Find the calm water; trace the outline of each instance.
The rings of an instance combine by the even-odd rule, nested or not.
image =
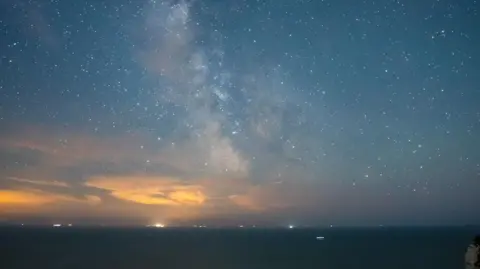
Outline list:
[[[293,268],[338,269],[349,268],[388,269],[392,268],[411,269],[444,269],[463,268],[463,255],[466,247],[476,231],[470,229],[451,228],[417,229],[388,229],[290,230],[208,230],[194,229],[190,230],[146,229],[110,229],[48,228],[41,229],[25,228],[0,228],[0,269],[24,268],[45,269],[65,268],[106,269],[120,269],[124,268],[141,269],[148,268],[171,269],[260,269]],[[315,236],[325,236],[325,241],[317,241]]]

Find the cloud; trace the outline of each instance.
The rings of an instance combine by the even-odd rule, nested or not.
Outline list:
[[[244,214],[255,214],[259,216],[270,210],[280,210],[296,205],[299,201],[291,200],[300,197],[297,191],[295,197],[288,194],[288,190],[273,183],[252,185],[251,181],[247,179],[211,178],[202,178],[185,180],[177,178],[148,175],[128,175],[126,176],[99,176],[89,178],[85,184],[87,187],[94,188],[104,191],[116,200],[112,201],[105,200],[104,204],[113,205],[117,208],[125,208],[123,205],[135,208],[139,213],[153,221],[168,221],[172,222],[201,220],[227,217],[240,219]],[[114,201],[126,202],[119,204]]]
[[[141,175],[131,176],[102,176],[90,178],[85,184],[86,186],[100,189],[107,191],[111,196],[121,200],[144,205],[154,205],[170,207],[186,206],[189,207],[200,207],[204,209],[211,209],[216,212],[223,211],[228,211],[234,215],[236,211],[262,211],[269,208],[280,208],[287,207],[292,202],[285,193],[287,189],[276,184],[272,184],[252,185],[248,179],[192,179],[187,181],[168,177]]]
[[[187,182],[175,179],[150,176],[128,176],[104,177],[92,177],[84,184],[87,186],[105,190],[109,192],[114,197],[118,199],[130,202],[147,205],[176,206],[198,206],[204,204],[207,199],[201,186],[189,184]]]
[[[15,135],[5,135],[0,137],[0,150],[7,151],[15,151],[22,156],[35,155],[35,163],[18,171],[10,176],[26,183],[26,179],[40,184],[63,175],[55,175],[59,170],[91,165],[110,167],[113,171],[128,168],[136,172],[143,170],[147,167],[158,169],[165,168],[171,168],[188,176],[213,176],[244,177],[248,175],[250,166],[248,159],[236,148],[230,138],[222,134],[220,123],[212,119],[197,129],[197,135],[191,135],[181,139],[173,138],[160,143],[150,133],[129,133],[113,136],[102,136],[80,131],[64,130],[59,131],[55,127],[25,126],[15,129]],[[65,184],[59,182],[55,184]]]
[[[86,203],[90,205],[97,205],[101,203],[102,203],[102,199],[98,196],[94,195],[85,195]]]
[[[248,210],[261,212],[270,210],[275,211],[289,208],[290,207],[295,207],[302,203],[308,202],[311,193],[305,186],[300,183],[295,185],[275,182],[271,183],[266,183],[248,186],[248,188],[243,192],[229,196],[229,198],[233,203],[241,208]]]
[[[251,197],[247,195],[232,195],[228,198],[234,203],[238,206],[245,209],[256,211],[263,211],[267,208],[265,206],[258,203]]]
[[[62,194],[47,192],[42,190],[34,189],[26,189],[12,190],[4,189],[0,191],[0,207],[24,207],[31,208],[40,207],[48,204],[61,203],[79,203],[92,205],[96,205],[100,203],[101,199],[97,196],[89,195],[83,198],[78,198],[71,196]]]
[[[13,132],[3,135],[0,140],[0,147],[9,150],[19,150],[37,152],[43,154],[42,158],[43,164],[53,164],[57,167],[73,165],[86,160],[91,161],[114,162],[119,162],[132,159],[142,155],[141,146],[141,142],[145,142],[144,137],[139,137],[138,134],[128,134],[112,137],[105,137],[88,135],[84,132],[56,128],[51,126],[24,125],[15,127]]]
[[[61,200],[65,200],[64,197],[60,197],[52,195],[46,195],[46,194],[29,191],[9,190],[0,190],[0,204],[19,205],[31,205],[38,206],[54,202]]]
[[[58,132],[53,128],[28,127],[16,132],[17,136],[3,136],[1,140],[4,149],[15,149],[32,150],[41,153],[37,166],[12,172],[3,183],[12,188],[9,182],[42,187],[58,187],[67,189],[54,191],[82,193],[84,198],[79,200],[69,195],[51,195],[47,192],[26,192],[13,194],[31,201],[37,200],[46,205],[64,202],[90,204],[98,204],[116,213],[122,206],[120,201],[127,202],[132,208],[130,212],[138,212],[133,207],[152,207],[140,213],[147,218],[156,210],[160,209],[166,218],[181,219],[229,214],[233,215],[246,211],[258,212],[273,208],[278,201],[269,201],[273,196],[269,190],[274,185],[255,184],[249,179],[250,163],[234,146],[232,140],[222,134],[219,122],[213,120],[198,128],[203,132],[198,136],[192,136],[180,141],[173,146],[161,147],[156,150],[146,150],[136,145],[149,145],[150,137],[145,134],[130,134],[118,136],[101,137],[86,133],[69,131]],[[136,171],[116,173],[113,169],[109,172],[100,171],[92,175],[81,169],[86,162],[103,163],[113,160],[120,167],[133,163],[144,163],[143,167],[137,167]],[[186,177],[173,174],[169,175],[161,171],[149,172],[145,170],[146,164],[144,160],[149,160],[148,166],[167,165],[183,172]],[[79,167],[84,173],[84,180],[76,181],[71,180],[68,173],[57,174],[66,167]]]
[[[303,197],[296,191],[299,187],[292,185],[290,190],[272,183],[271,177],[278,174],[274,166],[266,177],[256,181],[250,177],[251,163],[235,146],[234,142],[227,136],[223,134],[220,122],[209,111],[195,114],[203,123],[195,130],[200,134],[188,136],[180,140],[165,141],[162,146],[152,149],[152,143],[159,143],[147,133],[128,133],[116,136],[101,136],[79,131],[63,129],[60,133],[56,128],[28,127],[15,132],[15,136],[2,136],[3,149],[19,149],[41,153],[38,164],[27,169],[23,168],[8,174],[10,182],[46,187],[58,187],[68,189],[61,193],[73,192],[82,195],[81,203],[72,196],[66,195],[58,197],[29,192],[31,199],[45,199],[45,205],[67,202],[78,204],[101,204],[101,207],[120,214],[128,205],[130,217],[153,218],[160,213],[165,220],[201,218],[228,215],[233,217],[248,212],[256,214],[295,206]],[[103,163],[113,162],[117,165],[108,170],[99,170],[95,173],[89,173],[84,167],[85,163]],[[70,179],[71,173],[58,174],[66,167],[77,167],[82,174],[75,180]],[[161,170],[150,171],[148,167],[165,166],[177,168],[174,173],[167,173]],[[138,164],[133,171],[121,170],[125,166],[131,166],[132,162]],[[290,174],[282,170],[284,174],[293,177],[295,173]],[[293,168],[283,168],[291,172]],[[121,169],[116,172],[115,167]]]
[[[12,177],[8,177],[10,180],[22,183],[26,183],[30,184],[48,186],[65,187],[69,187],[69,185],[67,183],[58,181],[53,181],[35,180],[23,178]]]

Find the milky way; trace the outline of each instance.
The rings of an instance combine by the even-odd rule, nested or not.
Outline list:
[[[0,74],[0,220],[37,222],[68,221],[95,223],[140,223],[165,222],[171,225],[188,223],[288,225],[470,224],[480,222],[476,207],[480,200],[480,119],[479,38],[474,25],[480,23],[477,2],[434,1],[381,3],[370,1],[157,1],[5,1],[1,7]]]

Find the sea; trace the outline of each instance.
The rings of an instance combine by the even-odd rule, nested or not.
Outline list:
[[[464,268],[464,254],[467,246],[479,230],[471,227],[439,228],[379,228],[279,229],[218,229],[120,228],[82,228],[68,227],[62,228],[2,227],[0,231],[0,269],[54,269],[58,268],[73,269],[208,269],[298,269],[306,268],[327,269],[451,269]],[[323,241],[316,238],[323,237]]]

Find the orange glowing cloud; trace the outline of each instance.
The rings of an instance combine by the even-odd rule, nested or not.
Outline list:
[[[90,205],[97,205],[101,203],[102,201],[103,200],[99,197],[94,195],[85,195],[85,200],[86,198],[85,202]]]
[[[158,143],[157,137],[153,137],[146,133],[131,133],[110,137],[79,131],[73,132],[66,129],[51,129],[39,127],[26,127],[12,134],[0,137],[0,149],[23,154],[36,157],[34,165],[13,170],[0,179],[9,190],[0,190],[0,204],[4,209],[7,205],[15,211],[22,206],[30,213],[33,206],[42,206],[42,210],[63,210],[67,216],[75,207],[75,212],[83,209],[86,215],[95,214],[117,216],[155,218],[161,216],[161,220],[204,218],[208,216],[231,214],[241,211],[259,212],[269,208],[271,195],[266,190],[257,191],[248,178],[250,167],[249,162],[227,137],[223,136],[218,123],[212,122],[206,125],[203,136],[190,138],[173,143],[166,143],[157,149],[149,148],[150,142]],[[74,179],[65,178],[65,168],[74,167],[76,171],[83,172],[83,166],[89,173],[91,164],[113,164],[111,172],[119,175],[95,175],[85,172],[86,180],[78,183],[91,188],[89,193],[101,196],[88,195],[78,198],[67,193],[82,193],[86,188],[79,188]],[[188,177],[195,175],[194,179],[185,179],[174,176],[162,176],[160,169],[152,169],[153,175],[149,175],[142,163],[151,168],[161,165]],[[41,188],[46,191],[27,189],[23,188]],[[87,206],[101,204],[94,208]]]
[[[58,197],[31,192],[27,191],[7,190],[0,190],[0,204],[5,205],[5,204],[10,205],[42,205],[54,202],[58,200]]]
[[[193,185],[183,181],[171,178],[150,176],[114,176],[110,177],[91,177],[84,185],[109,191],[112,196],[118,199],[135,203],[149,205],[180,206],[195,206],[202,205],[207,199],[202,187],[198,185]]]
[[[14,207],[18,206],[25,207],[37,207],[42,206],[47,204],[60,203],[83,203],[92,205],[96,205],[102,201],[99,197],[91,195],[86,196],[85,199],[81,199],[71,196],[66,195],[47,192],[41,190],[33,189],[23,189],[21,190],[0,190],[0,205]]]

